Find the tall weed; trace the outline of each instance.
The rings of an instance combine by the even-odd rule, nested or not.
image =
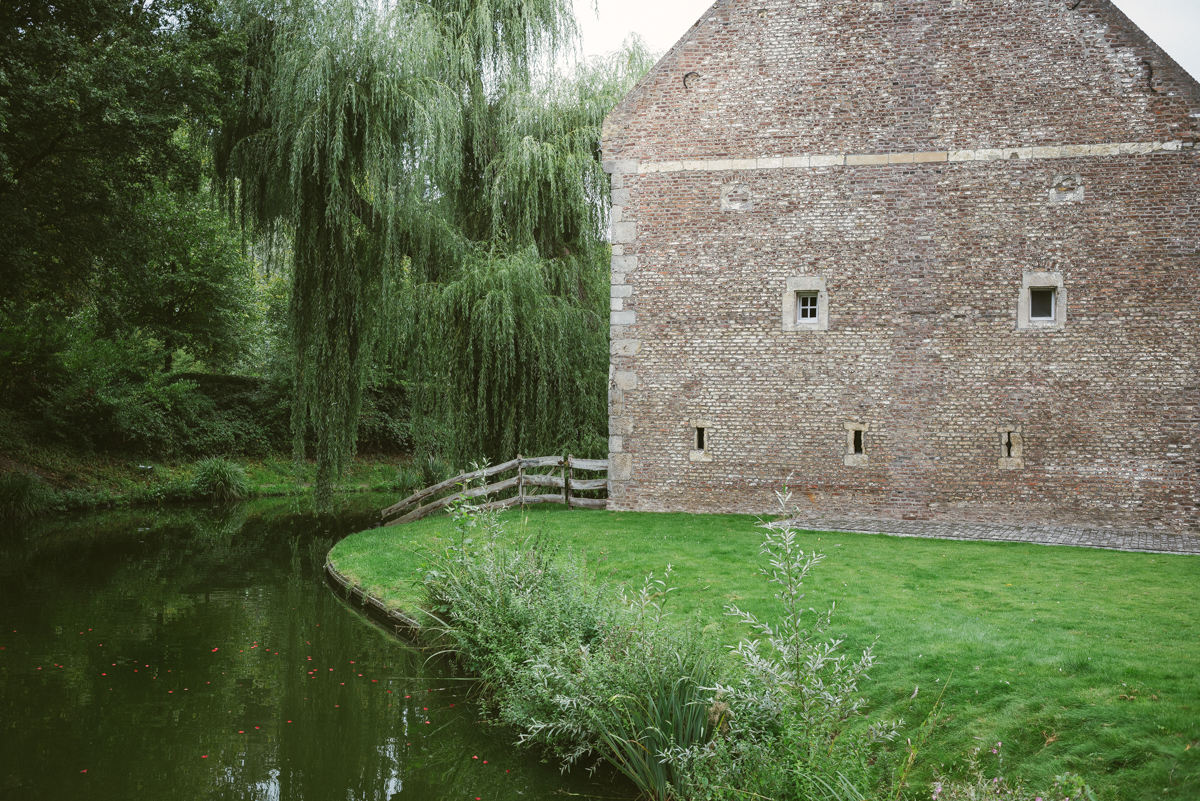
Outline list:
[[[237,464],[223,457],[213,457],[196,463],[193,485],[194,492],[197,496],[221,502],[245,499],[250,493],[250,486],[244,470]]]
[[[49,509],[53,503],[53,490],[35,476],[22,471],[13,471],[0,474],[0,519],[23,520],[31,518]]]

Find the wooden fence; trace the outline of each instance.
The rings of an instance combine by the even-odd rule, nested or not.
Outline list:
[[[557,456],[523,458],[519,456],[514,460],[459,475],[419,491],[382,511],[384,520],[415,506],[400,517],[385,523],[389,526],[412,522],[439,510],[460,499],[496,495],[515,489],[516,495],[487,503],[484,508],[502,508],[539,503],[564,503],[570,508],[606,508],[608,499],[577,497],[572,492],[607,490],[607,477],[578,479],[574,476],[576,470],[607,474],[608,460],[583,459]],[[466,487],[482,479],[486,480],[515,470],[515,475],[495,482],[462,490],[440,498],[435,498],[441,493],[459,486]],[[527,494],[527,487],[561,489],[560,493]],[[526,472],[550,468],[551,472]]]

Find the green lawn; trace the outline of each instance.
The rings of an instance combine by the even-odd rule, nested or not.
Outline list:
[[[804,547],[825,553],[826,559],[810,576],[808,600],[816,609],[837,602],[834,629],[853,653],[875,641],[878,660],[865,691],[877,714],[902,718],[914,728],[924,719],[947,680],[946,716],[913,776],[925,781],[933,768],[951,769],[970,749],[1003,743],[1004,773],[1020,775],[1033,789],[1049,788],[1057,772],[1081,772],[1102,799],[1200,799],[1200,558],[1007,543],[958,542],[816,532],[803,534]],[[756,572],[761,534],[748,516],[600,512],[534,507],[524,514],[505,513],[511,536],[545,528],[580,550],[600,581],[638,585],[644,573],[675,565],[674,611],[680,618],[693,613],[732,644],[747,632],[721,612],[730,601],[760,616],[772,616],[771,589]],[[417,596],[412,580],[424,558],[421,552],[452,534],[448,518],[439,517],[400,527],[368,530],[340,542],[331,553],[338,569],[390,604],[411,608]],[[990,776],[996,773],[996,763],[984,760]]]

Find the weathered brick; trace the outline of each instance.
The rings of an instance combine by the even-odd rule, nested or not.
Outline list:
[[[821,3],[763,0],[755,3],[718,3],[606,122],[603,147],[623,214],[614,229],[613,272],[623,306],[613,319],[610,447],[612,508],[764,512],[784,483],[810,513],[901,518],[1196,528],[1200,525],[1200,382],[1200,151],[1200,85],[1161,59],[1153,45],[1107,2],[1051,3],[1040,0],[951,3]],[[1067,314],[1061,327],[1017,327],[1023,277],[1061,273]],[[789,278],[820,277],[827,292],[828,330],[781,325],[781,299]],[[722,210],[722,191],[736,183],[752,200]],[[704,451],[696,451],[696,420],[710,423]],[[685,93],[681,76],[690,70],[704,77]],[[853,454],[856,429],[865,452]]]

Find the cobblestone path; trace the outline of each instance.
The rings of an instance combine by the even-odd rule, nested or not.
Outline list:
[[[1023,542],[1047,545],[1064,545],[1151,553],[1200,554],[1200,535],[1140,529],[1096,529],[1059,526],[1026,526],[873,519],[814,516],[793,519],[793,525],[808,530],[887,534],[893,536],[956,540]]]

